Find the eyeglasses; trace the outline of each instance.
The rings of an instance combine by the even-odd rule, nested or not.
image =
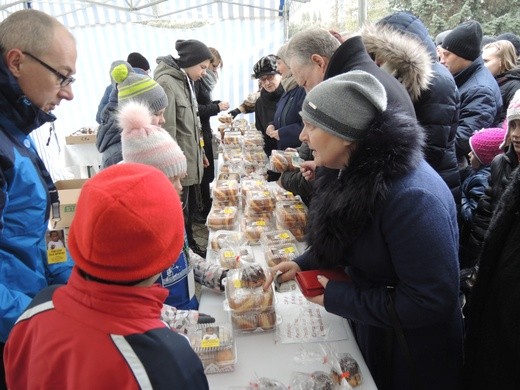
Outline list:
[[[270,75],[265,75],[260,77],[259,79],[262,83],[271,82],[274,80],[275,76],[276,75],[272,74]]]
[[[57,76],[59,80],[61,80],[59,84],[61,88],[64,88],[71,84],[76,80],[72,77],[68,77],[64,75],[49,65],[33,55],[27,52],[23,51],[22,52],[23,54],[28,56],[39,63]]]

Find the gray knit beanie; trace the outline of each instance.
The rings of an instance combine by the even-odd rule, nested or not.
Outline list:
[[[213,55],[207,46],[203,43],[197,40],[193,39],[187,40],[177,40],[175,46],[179,56],[177,60],[178,65],[182,68],[188,68],[192,66],[196,65],[206,60],[211,60],[213,57]]]
[[[355,141],[363,139],[367,130],[378,114],[384,112],[387,106],[387,99],[386,92],[382,84],[372,75],[363,71],[355,70],[334,77],[321,82],[308,93],[304,101],[300,114],[305,121],[340,138],[350,141]]]
[[[442,48],[458,56],[467,60],[473,61],[481,55],[481,44],[483,35],[481,26],[479,22],[472,20],[464,22],[455,27],[444,39],[442,43]]]
[[[147,75],[136,73],[130,65],[123,61],[111,69],[111,78],[117,83],[118,95],[118,102],[123,103],[132,100],[136,100],[145,103],[152,112],[154,113],[167,107],[168,103],[168,98],[162,87],[153,79]]]

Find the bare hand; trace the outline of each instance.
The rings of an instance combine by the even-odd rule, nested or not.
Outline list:
[[[263,287],[265,291],[269,288],[275,277],[282,283],[291,280],[295,278],[297,272],[301,271],[301,270],[298,264],[292,261],[287,261],[279,264],[271,268],[266,278],[266,281]]]
[[[203,164],[204,168],[207,168],[209,165],[209,161],[205,154],[203,156]]]
[[[229,102],[220,102],[218,105],[220,111],[223,111],[229,109],[230,105]]]
[[[300,171],[302,175],[307,181],[311,181],[315,179],[316,162],[312,161],[305,161],[300,164]]]

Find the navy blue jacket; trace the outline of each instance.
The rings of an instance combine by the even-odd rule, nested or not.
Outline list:
[[[284,93],[278,102],[273,122],[273,124],[278,131],[279,139],[277,146],[278,150],[283,150],[289,147],[296,148],[301,145],[301,141],[299,140],[299,136],[303,128],[303,124],[302,119],[299,113],[306,95],[305,90],[301,87],[296,87]]]
[[[461,103],[460,108],[459,123],[456,135],[456,146],[457,158],[465,157],[470,153],[469,139],[474,132],[484,128],[495,127],[497,126],[502,107],[502,98],[498,84],[493,76],[485,66],[481,56],[479,56],[470,66],[454,76],[455,81],[459,90]]]

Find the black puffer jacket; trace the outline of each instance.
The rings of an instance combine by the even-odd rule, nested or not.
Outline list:
[[[455,138],[459,117],[459,107],[460,101],[458,89],[450,72],[441,64],[437,60],[436,49],[427,29],[419,18],[408,12],[397,12],[381,20],[374,26],[366,26],[362,32],[363,41],[368,52],[381,63],[381,67],[397,78],[407,89],[413,102],[417,119],[426,132],[425,159],[443,179],[450,189],[457,204],[459,204],[461,195],[460,184],[460,178],[455,148]]]

